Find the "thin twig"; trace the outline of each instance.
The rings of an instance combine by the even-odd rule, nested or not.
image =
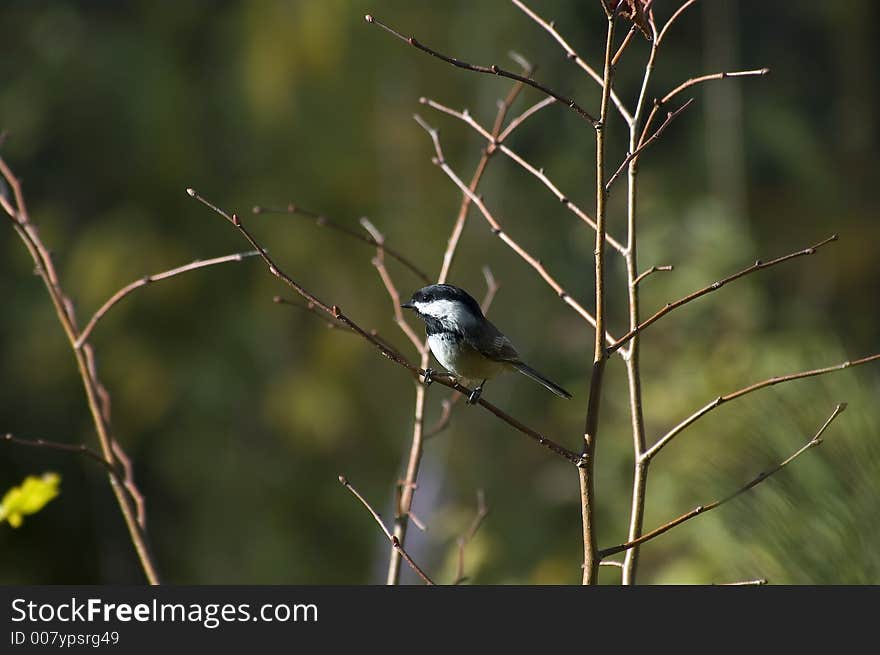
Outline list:
[[[667,21],[664,26],[660,31],[659,35],[655,38],[655,42],[658,46],[663,40],[667,32],[677,20],[690,6],[694,4],[697,0],[688,0],[679,7]]]
[[[321,214],[302,207],[290,202],[285,208],[254,206],[251,211],[255,214],[284,214],[308,218],[313,220],[316,225],[334,230],[369,245],[380,248],[391,257],[399,262],[427,284],[431,281],[427,274],[396,250],[391,248],[385,243],[379,244],[373,239],[343,225],[332,221]]]
[[[465,581],[464,568],[464,561],[465,549],[468,544],[474,537],[489,513],[489,509],[486,503],[484,491],[480,488],[476,493],[477,501],[477,511],[467,531],[457,539],[458,555],[456,576],[451,585],[458,585]]]
[[[75,344],[75,348],[80,348],[88,339],[98,321],[115,305],[134,290],[152,283],[167,279],[186,272],[224,263],[242,261],[246,258],[258,255],[257,251],[250,251],[204,260],[196,260],[188,264],[162,272],[145,276],[125,286],[112,295],[91,318],[82,330]]]
[[[568,209],[593,229],[597,229],[596,222],[556,186],[545,173],[543,169],[535,167],[504,143],[501,137],[496,139],[476,121],[472,117],[466,110],[462,112],[457,111],[432,99],[423,97],[420,102],[436,110],[456,118],[464,122],[487,140],[490,149],[498,149],[522,168],[528,172],[545,185],[556,198]],[[606,233],[606,240],[614,249],[621,253],[625,252],[624,246],[610,235]]]
[[[692,424],[719,406],[753,392],[767,387],[804,378],[813,377],[861,365],[880,360],[880,354],[876,354],[859,359],[847,361],[837,365],[781,376],[772,377],[725,395],[719,396],[688,417],[670,430],[649,449],[641,455],[644,460],[650,460],[666,446],[674,438]]]
[[[134,471],[132,462],[130,458],[125,452],[117,441],[113,440],[111,444],[115,458],[122,470],[121,482],[122,482],[135,504],[137,520],[142,529],[146,529],[146,510],[144,497],[134,482]]]
[[[704,287],[678,300],[667,304],[650,317],[621,337],[607,349],[609,353],[613,353],[635,336],[664,316],[676,309],[703,296],[718,290],[729,283],[752,273],[766,269],[796,258],[812,255],[823,246],[838,240],[838,236],[835,234],[807,248],[765,262],[758,260],[751,265],[731,275]]]
[[[628,47],[638,28],[635,22],[630,28],[612,59],[612,65],[617,66],[624,52]]]
[[[640,458],[646,446],[640,358],[640,338],[635,335],[626,351],[625,360],[633,451],[633,474],[630,519],[627,539],[634,539],[640,535],[643,527],[648,467]],[[662,267],[654,267],[644,274],[638,275],[638,181],[639,159],[631,158],[627,166],[627,248],[625,259],[628,287],[628,328],[635,329],[640,321],[640,281]],[[648,7],[648,20],[653,38],[632,120],[629,125],[629,141],[628,152],[636,152],[639,147],[639,131],[645,108],[646,98],[658,51],[657,30],[653,9]],[[626,551],[621,572],[621,583],[625,585],[634,584],[639,558],[639,547]],[[634,34],[636,27],[635,23],[624,43],[615,56],[615,60],[619,57]]]
[[[452,393],[450,397],[444,398],[441,402],[441,414],[436,421],[433,426],[425,430],[424,435],[425,440],[429,439],[437,435],[446,429],[449,425],[451,421],[453,407],[456,405],[460,398],[458,394]]]
[[[582,584],[597,584],[600,558],[596,556],[595,501],[595,452],[600,423],[599,418],[607,359],[605,343],[606,339],[606,317],[605,258],[607,203],[608,195],[605,186],[605,155],[609,100],[613,82],[614,70],[611,62],[615,29],[615,16],[612,12],[608,17],[603,73],[602,96],[600,114],[601,128],[596,130],[596,179],[595,183],[596,201],[596,233],[594,254],[595,324],[594,353],[592,363],[581,454],[586,464],[578,470],[582,522],[583,556]]]
[[[458,59],[438,52],[420,42],[414,37],[406,37],[394,29],[368,14],[365,18],[366,22],[377,25],[400,40],[432,56],[442,60],[457,67],[474,72],[489,74],[512,79],[532,87],[554,98],[574,111],[583,118],[590,122],[594,128],[598,126],[598,121],[573,100],[560,94],[528,77],[511,72],[501,68],[496,65],[484,66],[471,64]]]
[[[41,439],[30,440],[16,437],[12,434],[4,434],[0,440],[5,442],[30,447],[55,450],[65,452],[84,455],[98,462],[114,475],[119,475],[113,463],[104,458],[100,453],[90,448],[84,444],[69,444]]]
[[[640,143],[645,140],[657,113],[663,106],[674,98],[679,93],[693,86],[709,81],[740,77],[758,77],[765,76],[770,73],[770,69],[765,67],[760,69],[726,72],[719,72],[689,79],[678,86],[664,96],[659,100],[655,100],[654,105],[645,123],[640,140]]]
[[[324,313],[313,302],[298,302],[279,296],[274,296],[272,301],[276,304],[292,307],[304,311],[322,323],[328,329],[338,329],[343,333],[361,336],[348,326],[333,319],[326,318]],[[373,328],[367,331],[373,338],[387,348],[388,350],[396,352],[395,347],[386,339],[381,336],[377,329]]]
[[[692,98],[687,101],[678,109],[673,112],[669,112],[665,120],[649,138],[643,141],[635,151],[628,153],[624,160],[606,184],[606,190],[610,190],[613,183],[621,174],[631,161],[632,161],[661,136],[663,132],[673,120],[693,103],[694,99]]]
[[[400,295],[384,263],[384,252],[382,248],[384,241],[384,236],[367,217],[362,217],[359,222],[369,233],[372,239],[378,244],[376,255],[372,260],[372,264],[376,268],[390,298],[392,304],[395,322],[414,347],[418,353],[422,353],[425,347],[422,340],[415,333],[412,327],[406,319],[402,312]]]
[[[705,505],[701,505],[663,525],[631,541],[599,551],[599,558],[610,556],[651,540],[661,535],[684,522],[720,506],[748,491],[782,469],[804,452],[822,443],[822,435],[829,426],[846,408],[846,403],[840,403],[813,437],[803,446],[787,458],[767,471],[762,472],[750,481],[729,495]]]
[[[345,325],[333,320],[328,320],[323,313],[319,313],[314,303],[310,302],[296,302],[280,296],[273,296],[273,303],[293,307],[304,311],[318,320],[329,329],[340,329],[345,332],[355,334],[352,330]]]
[[[656,265],[651,267],[636,277],[631,283],[632,286],[637,286],[642,280],[651,275],[657,272],[666,272],[674,270],[674,266],[670,265],[666,265],[656,266]]]
[[[544,108],[556,102],[555,98],[548,97],[534,104],[525,110],[519,115],[510,121],[503,131],[500,132],[497,138],[498,143],[506,140],[510,134],[529,118]]]
[[[398,538],[390,532],[383,522],[380,516],[365,499],[350,483],[345,476],[341,475],[338,478],[341,484],[353,494],[362,504],[367,509],[388,539],[394,548],[427,585],[433,585],[435,584],[431,579],[412,559],[401,544]]]
[[[513,4],[549,34],[564,49],[567,59],[574,62],[601,86],[603,82],[602,76],[582,58],[574,50],[555,28],[555,24],[545,20],[520,0],[511,0]],[[611,98],[621,115],[628,124],[633,118],[616,93],[612,89]]]

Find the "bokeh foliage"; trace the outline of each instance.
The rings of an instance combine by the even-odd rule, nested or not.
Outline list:
[[[447,157],[462,177],[469,177],[483,144],[468,128],[417,104],[424,94],[489,122],[509,82],[453,70],[363,24],[368,11],[439,48],[478,63],[504,63],[511,48],[538,64],[542,79],[595,105],[598,91],[522,13],[504,2],[263,1],[255,2],[4,2],[0,10],[4,33],[0,72],[0,126],[10,132],[2,154],[24,180],[29,206],[83,321],[108,295],[130,280],[189,261],[247,249],[230,227],[185,196],[187,185],[246,217],[250,206],[298,202],[352,226],[365,214],[426,270],[436,271],[461,195],[431,162],[430,142],[410,117],[415,110],[440,127]],[[672,315],[645,334],[643,351],[648,435],[654,437],[715,396],[772,375],[836,363],[878,350],[877,93],[877,4],[864,0],[841,3],[744,2],[700,3],[676,26],[661,54],[653,88],[657,96],[693,74],[769,65],[772,76],[697,89],[696,100],[642,160],[640,263],[677,266],[644,282],[644,308],[657,307],[751,262],[802,248],[837,231],[842,240],[815,256],[745,279]],[[149,531],[164,580],[180,583],[364,583],[382,581],[388,543],[336,479],[343,472],[387,517],[409,439],[413,381],[355,338],[325,328],[310,315],[270,302],[282,289],[256,260],[191,273],[137,292],[109,313],[93,336],[103,378],[112,395],[115,431],[132,458],[147,502]],[[645,546],[641,574],[643,582],[716,582],[764,576],[777,583],[880,582],[878,369],[863,368],[770,389],[718,409],[658,456],[650,479],[647,527],[730,491],[802,444],[841,399],[850,404],[822,445],[752,493]],[[482,411],[459,407],[451,429],[428,442],[414,508],[430,530],[411,533],[411,552],[443,581],[455,575],[455,539],[471,522],[477,488],[485,488],[492,512],[467,551],[468,576],[477,583],[573,583],[580,579],[580,523],[574,471]],[[15,531],[0,525],[0,583],[123,583],[143,580],[104,474],[90,459],[4,444],[0,457],[0,489],[50,467],[64,476],[65,493]],[[573,402],[561,402],[519,376],[487,385],[487,398],[574,448],[583,423],[592,338],[574,314],[473,215],[451,281],[482,293],[481,266],[489,264],[502,285],[491,314],[530,360],[576,394]],[[81,385],[47,297],[18,238],[6,228],[0,241],[0,429],[24,437],[95,443]],[[260,215],[249,224],[289,274],[404,349],[368,247],[297,219]],[[487,202],[518,240],[529,245],[588,307],[592,289],[592,234],[521,170],[499,156],[491,163],[483,188]],[[512,145],[587,209],[591,206],[593,134],[576,116],[556,106],[540,114],[513,137]],[[612,361],[598,457],[600,544],[622,541],[628,513],[631,448],[623,367]],[[597,62],[603,42],[600,3],[535,1],[585,57]],[[618,73],[618,91],[633,98],[647,46],[636,42]],[[614,331],[625,324],[622,266],[612,270]],[[623,183],[612,196],[610,231],[623,234]],[[619,121],[611,124],[610,162],[624,157],[626,139]],[[420,285],[404,268],[389,263],[403,294]],[[438,415],[443,389],[429,390],[429,422]],[[676,3],[656,2],[662,16]]]

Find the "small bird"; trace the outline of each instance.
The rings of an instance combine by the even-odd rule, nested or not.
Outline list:
[[[568,399],[572,397],[570,393],[523,362],[510,340],[485,318],[477,301],[461,288],[447,284],[433,284],[417,290],[401,307],[414,310],[425,323],[430,350],[441,365],[457,377],[480,382],[468,399],[468,403],[476,405],[486,381],[506,370],[516,370],[537,382],[556,395]],[[432,371],[428,369],[425,376],[428,385]]]

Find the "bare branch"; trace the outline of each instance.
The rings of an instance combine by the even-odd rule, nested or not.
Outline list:
[[[760,69],[713,73],[689,79],[678,86],[668,93],[659,101],[659,105],[663,105],[667,103],[679,93],[695,85],[710,81],[742,77],[760,77],[768,75],[770,71],[769,67],[765,67]]]
[[[367,217],[362,217],[359,222],[370,234],[372,238],[378,243],[376,257],[373,258],[372,263],[377,270],[390,298],[393,308],[395,322],[410,341],[413,346],[419,353],[423,352],[425,346],[422,340],[415,333],[413,329],[404,316],[401,307],[401,300],[400,295],[384,263],[384,252],[380,244],[384,244],[384,235],[371,223]]]
[[[595,81],[601,86],[603,82],[602,76],[582,58],[574,50],[555,28],[555,23],[546,21],[520,0],[511,0],[513,4],[549,34],[563,49],[568,60],[573,61]],[[611,99],[621,115],[628,124],[632,121],[632,117],[616,93],[612,89]]]
[[[329,329],[340,329],[347,333],[357,334],[345,325],[333,320],[329,320],[321,313],[319,313],[314,303],[310,302],[299,303],[277,295],[272,298],[275,304],[283,305],[299,309],[304,311],[318,320]]]
[[[657,266],[655,265],[645,271],[639,275],[632,281],[631,285],[636,286],[645,278],[657,272],[666,272],[674,270],[674,267],[671,265],[665,265]]]
[[[507,126],[498,136],[496,140],[501,143],[506,140],[508,136],[524,122],[533,115],[544,108],[556,102],[554,98],[547,97],[541,100],[528,108],[518,116],[511,120]]]
[[[385,243],[379,244],[373,239],[345,226],[330,220],[323,215],[290,202],[285,208],[278,208],[255,206],[251,209],[254,214],[284,214],[313,219],[316,225],[334,230],[369,245],[380,248],[389,256],[403,265],[427,284],[431,283],[431,278],[402,254],[391,248]]]
[[[663,525],[629,542],[601,550],[599,554],[599,558],[610,556],[651,540],[661,535],[684,522],[720,506],[751,489],[782,469],[804,452],[822,443],[822,435],[829,426],[846,408],[846,403],[840,403],[835,409],[815,435],[803,446],[787,458],[767,471],[762,472],[748,483],[729,495],[705,505],[701,505]]]
[[[635,151],[628,153],[619,167],[606,184],[606,190],[609,190],[613,183],[621,174],[630,162],[640,155],[643,151],[659,138],[668,125],[681,113],[693,103],[693,98],[691,98],[678,109],[673,112],[669,112],[665,120],[649,138],[643,141]]]
[[[597,583],[600,558],[596,554],[595,505],[595,453],[600,424],[599,419],[607,359],[606,340],[606,249],[607,205],[608,195],[605,187],[606,139],[610,93],[613,85],[614,70],[612,61],[617,8],[612,13],[603,1],[608,17],[603,72],[602,97],[600,108],[601,129],[596,129],[595,142],[596,163],[595,178],[596,208],[596,230],[594,252],[595,325],[594,348],[581,453],[586,463],[578,471],[582,524],[583,556],[582,585],[592,585]]]
[[[536,168],[514,151],[503,143],[501,138],[496,139],[477,122],[471,116],[468,111],[459,112],[431,99],[422,97],[420,102],[436,110],[459,119],[467,124],[488,141],[490,150],[498,149],[521,167],[543,183],[564,206],[595,230],[597,226],[595,221],[556,187],[554,183],[546,176],[543,169]],[[610,235],[606,233],[606,241],[620,253],[625,253],[625,247]]]
[[[631,42],[633,37],[638,29],[637,25],[634,23],[630,28],[612,59],[612,65],[617,66],[624,52]]]
[[[343,333],[361,336],[353,330],[346,325],[335,320],[326,318],[322,310],[319,310],[315,304],[311,302],[298,302],[287,299],[280,296],[273,296],[273,303],[287,306],[302,310],[315,318],[323,324],[329,329],[338,329]],[[394,346],[386,339],[381,336],[375,328],[373,328],[367,331],[372,337],[391,351],[397,352]]]
[[[406,37],[369,14],[365,16],[366,22],[377,25],[389,33],[408,44],[432,56],[442,60],[457,67],[474,72],[489,74],[512,79],[532,87],[554,98],[574,111],[583,118],[590,122],[593,127],[597,127],[598,121],[573,100],[560,94],[528,77],[511,72],[494,65],[488,66],[474,65],[436,51],[421,43],[413,37]]]
[[[54,450],[71,453],[84,455],[94,460],[103,466],[112,474],[117,475],[118,473],[113,463],[104,458],[100,453],[90,448],[84,444],[69,444],[41,439],[29,440],[16,437],[12,434],[7,433],[0,438],[4,442],[30,447]]]
[[[134,481],[134,472],[132,462],[119,443],[114,439],[111,444],[114,456],[121,468],[123,473],[120,480],[129,494],[135,504],[137,520],[142,529],[146,529],[146,517],[145,500],[143,496]]]
[[[667,21],[656,38],[655,41],[658,47],[663,40],[667,32],[677,20],[690,6],[694,4],[697,0],[686,0]]]
[[[725,403],[763,388],[790,381],[817,376],[845,369],[880,360],[880,354],[875,354],[870,356],[823,368],[781,376],[772,377],[725,395],[717,397],[674,427],[662,437],[649,449],[642,454],[643,459],[650,460],[674,438],[692,424],[719,406]]]
[[[613,345],[608,348],[608,353],[613,353],[642,331],[670,312],[690,302],[715,291],[729,283],[752,273],[766,269],[796,258],[812,255],[821,247],[838,240],[838,236],[835,234],[812,246],[774,259],[767,262],[760,260],[736,273],[715,282],[676,301],[667,304],[661,309],[617,340]]]
[[[458,402],[461,397],[459,394],[452,393],[449,398],[444,398],[441,402],[441,413],[434,425],[425,431],[424,438],[429,439],[444,431],[449,425],[451,421],[452,410],[454,406]]]
[[[155,274],[145,276],[123,287],[107,300],[95,313],[82,330],[75,344],[76,349],[80,348],[88,339],[97,323],[111,308],[136,289],[186,272],[224,263],[242,261],[246,258],[258,255],[257,251],[249,251],[215,258],[207,260],[196,260],[189,264]]]
[[[482,270],[486,284],[486,292],[481,303],[481,310],[485,316],[488,312],[500,287],[495,278],[489,266],[483,266]]]
[[[765,76],[770,73],[770,69],[765,67],[760,69],[728,72],[721,72],[705,75],[687,80],[668,93],[659,100],[655,100],[654,105],[645,123],[640,139],[640,143],[645,140],[657,113],[661,107],[670,101],[679,93],[693,86],[709,81],[740,77],[758,77]]]
[[[352,486],[345,476],[341,475],[338,478],[341,484],[353,494],[357,498],[373,517],[394,548],[427,585],[433,585],[435,584],[431,579],[412,559],[400,543],[399,539],[390,532],[383,522],[380,516],[371,506],[361,494]]]

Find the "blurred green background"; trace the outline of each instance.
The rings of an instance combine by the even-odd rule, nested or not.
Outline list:
[[[248,249],[227,223],[185,195],[188,185],[242,216],[288,274],[409,354],[371,260],[373,249],[297,218],[249,215],[250,206],[300,203],[355,229],[366,214],[395,246],[436,275],[461,194],[433,164],[430,140],[411,118],[415,111],[440,128],[447,159],[468,180],[484,143],[469,127],[417,104],[421,95],[470,111],[487,126],[510,82],[460,71],[407,47],[362,20],[367,11],[439,49],[477,63],[507,65],[512,48],[539,67],[539,78],[595,108],[598,87],[563,57],[553,41],[509,2],[279,1],[253,2],[4,2],[1,7],[0,126],[9,131],[2,155],[24,181],[30,211],[53,255],[82,323],[117,288],[135,279],[190,261]],[[878,143],[877,4],[869,1],[794,3],[714,1],[695,5],[671,31],[659,59],[650,96],[659,96],[690,75],[769,65],[771,77],[705,85],[692,90],[696,101],[642,159],[640,266],[675,264],[643,284],[645,313],[748,264],[802,248],[836,232],[842,239],[814,256],[747,278],[677,312],[645,333],[642,355],[649,440],[716,396],[773,375],[836,363],[878,351]],[[389,545],[365,511],[336,481],[341,472],[388,518],[410,440],[414,388],[412,378],[354,337],[327,329],[310,314],[271,303],[284,289],[256,259],[188,274],[135,292],[107,315],[93,336],[102,378],[112,395],[115,434],[135,462],[136,479],[147,499],[148,528],[161,576],[173,583],[374,583],[383,581]],[[644,546],[640,582],[708,583],[766,576],[772,583],[880,583],[880,408],[880,369],[870,366],[767,389],[718,409],[677,439],[651,468],[646,528],[735,489],[804,443],[840,400],[850,408],[828,431],[826,443],[747,495]],[[467,551],[466,574],[473,583],[578,583],[581,552],[577,478],[571,467],[485,412],[459,406],[449,430],[427,442],[414,508],[429,530],[410,532],[410,552],[441,582],[455,577],[456,539],[472,521],[477,488],[485,489],[491,513]],[[450,281],[483,295],[481,267],[488,264],[502,285],[491,314],[531,363],[575,393],[573,402],[562,402],[518,375],[488,384],[486,398],[573,449],[580,446],[593,334],[472,212]],[[0,524],[0,583],[139,583],[143,578],[106,478],[93,461],[5,444],[0,452],[0,492],[43,470],[62,474],[61,495],[17,530]],[[0,239],[0,433],[96,445],[72,355],[26,251],[7,223]],[[500,155],[491,162],[482,188],[487,203],[512,236],[528,246],[585,306],[591,307],[593,235],[533,179]],[[574,113],[552,106],[523,126],[509,142],[592,214],[593,133]],[[617,358],[611,360],[598,453],[600,546],[625,539],[632,459],[625,376]],[[598,2],[534,1],[531,6],[556,22],[580,55],[599,62],[605,28]],[[648,47],[638,38],[620,65],[617,89],[633,102]],[[611,253],[612,330],[624,332],[623,268]],[[627,147],[620,119],[612,114],[608,164],[616,167]],[[623,237],[624,182],[611,195],[610,231]],[[403,295],[422,285],[393,260],[388,265]],[[428,424],[438,416],[445,389],[429,389]],[[656,12],[664,19],[679,3],[660,0]],[[514,112],[541,98],[527,89]],[[618,570],[602,568],[602,582],[616,582]]]

